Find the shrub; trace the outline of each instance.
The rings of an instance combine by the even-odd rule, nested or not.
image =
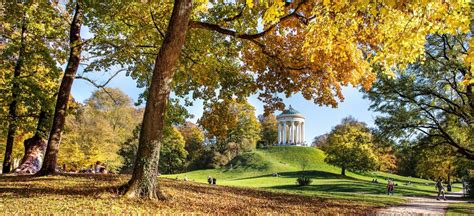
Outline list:
[[[308,177],[302,176],[303,177],[298,177],[297,180],[297,184],[300,186],[306,186],[311,184],[312,183],[312,179]]]
[[[467,189],[467,193],[468,197],[473,198],[474,198],[474,176],[470,176],[467,181],[466,183]]]

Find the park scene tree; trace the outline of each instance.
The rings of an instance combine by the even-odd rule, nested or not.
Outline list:
[[[459,0],[439,1],[330,1],[326,0],[224,1],[194,0],[115,2],[73,0],[69,1],[17,1],[0,3],[0,119],[0,149],[3,154],[0,193],[8,202],[29,206],[27,198],[41,191],[56,191],[72,204],[59,202],[52,205],[68,206],[75,203],[82,208],[88,200],[109,200],[112,213],[164,213],[171,209],[170,213],[230,213],[226,205],[240,213],[270,213],[275,206],[288,205],[287,209],[278,209],[276,213],[303,213],[329,214],[336,209],[345,214],[361,214],[378,211],[375,207],[382,205],[400,205],[410,201],[409,196],[434,197],[443,184],[450,191],[467,194],[474,191],[474,141],[474,55],[473,2]],[[461,208],[446,202],[440,211],[461,211],[474,208],[466,202]],[[83,209],[90,214],[104,213],[102,201]],[[397,196],[385,196],[385,183],[396,182]],[[223,199],[196,199],[211,194],[222,194]],[[54,213],[54,208],[47,207],[35,213]],[[234,195],[249,205],[230,202]],[[142,200],[136,209],[130,208],[132,200]],[[6,213],[28,213],[18,207]],[[269,204],[272,197],[287,197]],[[42,182],[49,178],[62,181]],[[98,186],[86,186],[96,181]],[[161,204],[149,204],[158,199]],[[81,183],[85,188],[75,189]]]

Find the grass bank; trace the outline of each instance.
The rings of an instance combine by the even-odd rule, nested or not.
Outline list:
[[[325,154],[320,150],[315,148],[297,147],[272,147],[272,148],[246,153],[234,159],[228,166],[218,169],[198,170],[175,175],[164,175],[163,177],[180,179],[187,178],[192,181],[206,183],[208,175],[217,178],[217,183],[221,185],[234,186],[289,193],[313,196],[324,198],[341,199],[364,202],[373,205],[400,204],[405,202],[404,196],[426,196],[435,194],[434,182],[428,180],[380,172],[364,173],[358,173],[348,172],[346,177],[340,176],[340,168],[324,163]],[[397,185],[394,196],[385,195],[386,178],[394,179]],[[296,185],[296,178],[303,175],[313,179],[312,185],[301,187]],[[372,179],[377,179],[379,184],[372,183]],[[272,175],[278,173],[278,178]]]

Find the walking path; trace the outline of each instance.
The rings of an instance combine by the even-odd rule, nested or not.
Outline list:
[[[442,200],[436,200],[436,197],[406,197],[410,201],[407,203],[399,206],[395,206],[379,210],[376,214],[381,216],[388,215],[436,215],[436,216],[440,215],[444,215],[450,203],[466,202],[455,199],[462,196],[462,193],[458,192],[455,193],[451,193],[446,195],[447,199],[446,201]]]

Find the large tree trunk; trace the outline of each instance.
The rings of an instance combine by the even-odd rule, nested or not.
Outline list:
[[[22,19],[21,37],[18,60],[17,61],[14,68],[12,91],[12,100],[9,106],[9,122],[7,135],[7,139],[5,153],[3,162],[2,173],[9,173],[11,170],[12,160],[11,156],[15,137],[17,128],[17,122],[18,118],[17,114],[18,98],[18,93],[20,92],[18,79],[21,73],[22,68],[24,59],[25,48],[26,30],[26,15],[24,15]]]
[[[19,167],[15,169],[15,173],[22,174],[33,174],[39,171],[42,163],[45,150],[47,145],[46,141],[39,136],[35,134],[34,136],[24,141],[25,153],[24,157],[22,159]]]
[[[14,172],[20,174],[33,174],[38,172],[41,167],[43,161],[44,153],[46,149],[47,145],[46,141],[43,138],[47,124],[48,119],[47,115],[47,111],[42,110],[39,116],[36,132],[34,136],[24,141],[25,153],[18,168],[16,168]]]
[[[45,156],[43,164],[40,171],[36,174],[39,176],[54,174],[56,171],[57,155],[59,150],[59,146],[61,138],[61,134],[64,127],[65,120],[71,88],[79,65],[82,48],[82,43],[80,35],[81,26],[82,26],[83,13],[81,1],[77,1],[76,4],[75,13],[71,24],[70,35],[70,53],[68,63],[58,93],[52,125]]]
[[[184,44],[189,22],[190,15],[192,8],[192,0],[175,0],[172,13],[164,40],[156,59],[155,63],[144,115],[140,136],[138,149],[135,161],[135,165],[131,179],[125,187],[125,196],[131,198],[137,197],[151,199],[164,198],[158,188],[157,178],[160,147],[164,124],[165,113],[171,88],[171,83],[182,48]]]

